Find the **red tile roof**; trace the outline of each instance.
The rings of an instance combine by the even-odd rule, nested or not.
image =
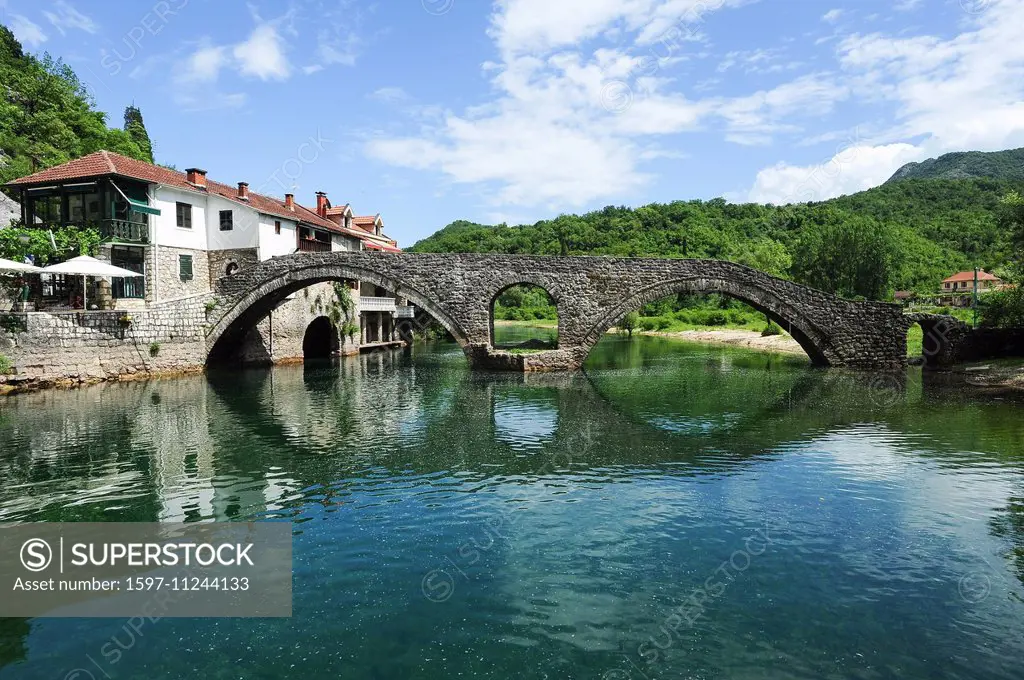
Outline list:
[[[974,278],[974,271],[964,271],[953,275],[943,280],[943,283],[950,282],[959,282],[968,281],[973,282]],[[999,278],[981,269],[978,273],[978,280],[1000,281]]]
[[[375,242],[371,241],[365,241],[364,244],[366,249],[379,250],[389,252],[394,252],[399,253],[403,251],[398,248],[393,246]]]
[[[12,181],[8,186],[28,185],[98,177],[111,174],[152,183],[162,184],[190,191],[203,191],[187,181],[187,176],[183,173],[103,150],[82,157]],[[285,207],[283,200],[249,191],[249,201],[238,199],[237,187],[207,179],[206,192],[243,205],[248,205],[262,213],[311,225],[333,232],[361,238],[361,233],[341,227],[332,221],[321,217],[313,210],[296,203],[294,212]]]

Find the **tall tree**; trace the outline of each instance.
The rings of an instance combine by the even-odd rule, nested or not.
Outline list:
[[[905,250],[897,229],[893,226],[868,217],[845,214],[826,208],[810,212],[799,231],[793,255],[792,273],[797,281],[841,296],[883,299],[891,293],[904,263]]]
[[[135,158],[145,159],[142,150],[124,131],[107,127],[105,114],[97,110],[88,89],[67,64],[46,54],[39,58],[26,53],[7,27],[0,26],[0,152],[0,184],[20,176],[65,162],[100,149],[108,148]]]
[[[132,105],[125,108],[124,116],[124,130],[139,148],[144,156],[143,160],[150,162],[154,162],[151,140],[146,129],[140,109]]]

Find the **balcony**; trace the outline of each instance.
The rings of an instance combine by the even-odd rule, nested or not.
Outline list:
[[[131,243],[149,243],[149,228],[148,224],[118,219],[108,219],[100,221],[99,228],[101,239],[105,241],[113,241]]]
[[[372,297],[360,296],[360,312],[396,312],[396,299],[388,297]]]
[[[331,252],[332,248],[332,244],[329,242],[310,239],[299,239],[298,244],[298,250],[301,252]]]
[[[396,317],[400,319],[411,319],[415,318],[415,306],[410,305],[406,306],[396,306]]]

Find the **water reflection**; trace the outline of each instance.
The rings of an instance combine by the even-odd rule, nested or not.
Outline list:
[[[444,345],[320,364],[17,396],[0,404],[0,521],[216,521],[282,517],[296,521],[295,617],[287,621],[166,621],[146,637],[143,651],[102,667],[109,678],[312,674],[351,677],[598,677],[626,662],[646,664],[637,647],[658,633],[668,616],[758,529],[773,540],[691,626],[679,629],[646,672],[648,677],[774,675],[870,677],[898,668],[907,677],[1012,677],[1021,651],[1024,520],[1024,430],[1017,401],[973,394],[913,372],[895,385],[861,373],[812,370],[800,359],[689,346],[662,340],[609,338],[597,347],[585,375],[482,375],[468,372],[458,348]],[[117,630],[117,622],[11,621],[0,626],[0,678],[61,677]],[[423,579],[438,569],[451,578],[444,602],[425,596]]]

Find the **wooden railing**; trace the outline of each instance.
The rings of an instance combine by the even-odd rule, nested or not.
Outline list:
[[[332,243],[323,241],[304,239],[298,239],[298,250],[304,252],[330,252],[332,248]]]
[[[149,226],[144,223],[131,222],[126,220],[115,219],[101,220],[99,227],[101,238],[104,240],[112,240],[124,242],[139,243],[149,243]]]

